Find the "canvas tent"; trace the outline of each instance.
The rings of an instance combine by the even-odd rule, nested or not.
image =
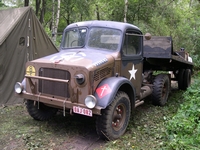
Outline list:
[[[44,30],[33,11],[30,7],[23,7],[21,8],[14,8],[10,9],[0,10],[0,105],[6,105],[20,103],[24,101],[14,96],[14,86],[17,81],[22,81],[24,76],[25,70],[25,62],[41,57],[54,53],[58,52],[57,48],[56,48],[47,35]]]

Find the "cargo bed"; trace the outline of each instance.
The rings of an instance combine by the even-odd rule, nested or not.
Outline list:
[[[152,70],[171,71],[175,71],[181,69],[191,69],[192,71],[193,65],[194,64],[188,61],[187,60],[187,52],[183,51],[174,51],[173,49],[173,45],[172,38],[170,37],[164,37],[153,36],[150,40],[146,40],[144,37],[143,56],[145,60],[144,61],[144,69],[151,68]]]

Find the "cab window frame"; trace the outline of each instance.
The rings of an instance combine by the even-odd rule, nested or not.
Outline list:
[[[143,37],[141,32],[133,29],[127,29],[124,35],[124,38],[122,46],[122,54],[124,57],[128,57],[141,56],[142,54],[142,41]]]

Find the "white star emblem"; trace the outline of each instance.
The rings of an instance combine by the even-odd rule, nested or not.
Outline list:
[[[133,77],[135,80],[135,75],[137,71],[138,70],[134,68],[134,64],[133,63],[132,70],[129,70],[130,75],[130,79],[129,79],[130,81]]]

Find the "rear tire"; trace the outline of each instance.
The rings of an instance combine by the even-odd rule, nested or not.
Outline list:
[[[167,103],[168,96],[170,91],[170,83],[168,75],[164,74],[160,74],[156,76],[154,80],[153,87],[152,100],[154,105],[163,106]]]
[[[34,106],[34,101],[31,100],[27,100],[26,105],[27,110],[30,116],[36,120],[42,121],[47,120],[48,120],[56,114],[57,110],[58,109],[47,106],[44,104],[40,102],[39,105],[39,110],[38,107],[38,103],[37,101],[35,105]]]
[[[97,133],[101,138],[109,140],[114,140],[118,138],[124,134],[128,125],[130,117],[131,111],[131,106],[130,101],[128,96],[125,92],[119,91],[116,95],[113,101],[110,105],[105,108],[107,109],[102,110],[102,115],[97,117],[96,122],[96,127]]]
[[[183,86],[183,90],[185,90],[190,86],[191,82],[191,73],[190,69],[186,69],[184,73],[184,77]]]
[[[184,86],[184,78],[185,70],[184,69],[180,69],[178,73],[178,87],[179,89],[184,90],[185,89]]]

